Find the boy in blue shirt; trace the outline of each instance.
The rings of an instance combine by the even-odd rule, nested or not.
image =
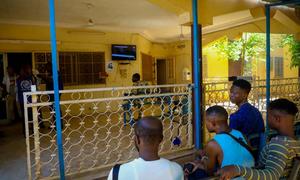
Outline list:
[[[230,122],[229,124],[230,128],[238,130],[241,132],[248,138],[255,134],[263,134],[264,132],[265,127],[264,126],[264,122],[261,114],[257,108],[248,103],[248,96],[251,90],[251,84],[247,81],[243,79],[239,79],[234,81],[230,90],[230,101],[238,106],[238,110],[234,113],[230,115]],[[250,141],[251,146],[255,147],[259,147],[259,142],[260,137],[258,139],[254,141]]]

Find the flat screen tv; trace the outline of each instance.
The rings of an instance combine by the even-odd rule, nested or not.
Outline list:
[[[124,45],[112,44],[111,53],[112,51],[112,60],[136,60],[136,45]]]

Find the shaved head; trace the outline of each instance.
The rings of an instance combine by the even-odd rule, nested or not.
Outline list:
[[[206,116],[216,116],[219,118],[215,119],[222,122],[227,122],[228,117],[228,113],[227,113],[226,109],[221,106],[216,105],[214,106],[209,107],[206,111]]]
[[[135,135],[144,141],[145,143],[150,144],[160,143],[162,141],[163,137],[163,126],[161,120],[155,117],[144,117],[135,124]]]

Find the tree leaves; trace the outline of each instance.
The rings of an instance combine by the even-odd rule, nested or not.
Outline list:
[[[294,67],[300,67],[300,41],[297,41],[294,36],[295,35],[284,35],[282,39],[282,46],[286,46],[286,44],[289,48],[289,52],[291,53],[291,68]]]

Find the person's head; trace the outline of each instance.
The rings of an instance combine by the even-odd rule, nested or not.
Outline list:
[[[288,126],[293,126],[294,121],[295,117],[298,112],[298,108],[297,108],[296,104],[286,99],[276,99],[278,100],[271,101],[268,108],[269,112],[268,119],[268,123],[269,127],[277,131]]]
[[[138,73],[136,73],[132,75],[132,82],[136,82],[140,81],[140,74]]]
[[[32,67],[29,65],[27,64],[23,66],[24,72],[27,76],[32,75]]]
[[[216,132],[220,127],[224,127],[228,126],[227,122],[228,116],[228,114],[226,110],[222,106],[214,105],[216,106],[212,106],[207,109],[206,112],[205,116],[206,118],[205,122],[207,130],[210,132]]]
[[[138,151],[147,149],[151,151],[158,152],[159,145],[161,142],[163,138],[163,126],[161,120],[155,117],[144,117],[138,121],[135,125],[134,129],[135,135],[135,145]]]
[[[247,81],[243,79],[239,79],[234,81],[230,90],[230,101],[233,103],[238,105],[246,101],[247,101],[248,96],[251,90],[251,84]]]
[[[9,76],[13,76],[15,72],[13,68],[14,67],[8,66],[7,68],[7,72]]]
[[[26,75],[25,72],[25,71],[24,67],[21,67],[19,73],[20,76],[23,77]]]

